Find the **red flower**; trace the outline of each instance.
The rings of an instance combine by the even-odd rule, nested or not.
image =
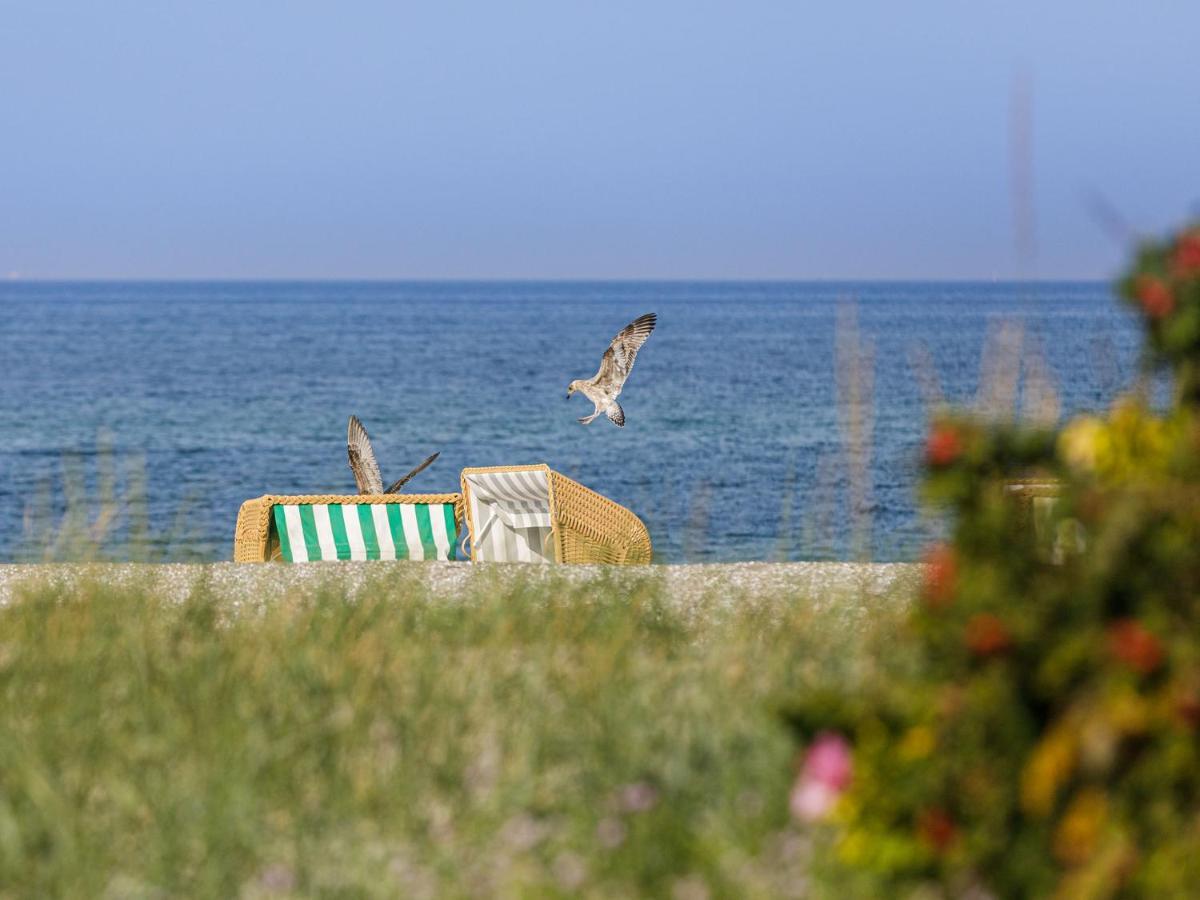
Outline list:
[[[940,467],[952,464],[960,455],[963,449],[962,440],[957,430],[951,426],[940,424],[934,426],[928,436],[926,444],[926,458],[928,463],[933,466]]]
[[[1200,275],[1200,228],[1195,228],[1180,236],[1176,244],[1172,259],[1172,271],[1178,277],[1185,278]]]
[[[1011,636],[1006,626],[997,616],[987,613],[981,613],[973,616],[966,624],[966,644],[973,653],[980,656],[990,656],[1000,654],[1008,650],[1012,644]]]
[[[1174,711],[1179,720],[1189,728],[1196,729],[1200,724],[1200,697],[1190,691],[1177,698]]]
[[[924,596],[930,607],[943,608],[952,601],[957,579],[957,561],[953,548],[945,544],[936,544],[925,553],[925,567]]]
[[[921,840],[937,853],[942,853],[953,843],[957,836],[957,828],[948,814],[942,809],[936,807],[923,810],[917,816],[917,831]]]
[[[1168,315],[1174,310],[1175,299],[1169,288],[1161,279],[1150,276],[1140,276],[1137,280],[1135,286],[1135,294],[1143,309],[1150,318],[1159,319]]]
[[[1161,664],[1164,654],[1160,641],[1137,621],[1132,619],[1121,619],[1109,626],[1108,631],[1109,648],[1112,654],[1134,671],[1144,675],[1155,670]]]

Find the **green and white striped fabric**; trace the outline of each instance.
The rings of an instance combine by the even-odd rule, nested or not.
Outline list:
[[[457,533],[453,504],[321,504],[275,505],[273,509],[274,521],[280,542],[282,559],[291,562],[326,560],[371,560],[376,559],[451,560],[455,558]]]

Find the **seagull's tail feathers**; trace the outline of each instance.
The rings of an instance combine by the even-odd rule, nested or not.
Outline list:
[[[622,407],[614,400],[605,411],[607,416],[613,423],[619,427],[624,427],[625,421],[624,413]]]

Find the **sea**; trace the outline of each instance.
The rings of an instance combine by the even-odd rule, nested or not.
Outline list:
[[[104,554],[119,557],[126,545],[159,559],[229,559],[239,504],[262,494],[354,493],[346,452],[346,419],[358,414],[370,433],[386,482],[437,450],[441,457],[410,484],[411,491],[457,491],[463,467],[544,463],[634,510],[648,525],[658,560],[668,562],[843,559],[912,560],[945,525],[945,516],[920,502],[921,451],[930,413],[942,404],[988,409],[991,415],[1064,416],[1105,407],[1139,378],[1139,327],[1105,283],[321,282],[9,283],[0,286],[0,562],[72,555],[72,543],[56,539],[70,516],[86,525]],[[609,341],[628,321],[648,311],[659,317],[621,396],[627,425],[576,421],[592,409],[583,397],[565,398],[569,381],[592,376]]]

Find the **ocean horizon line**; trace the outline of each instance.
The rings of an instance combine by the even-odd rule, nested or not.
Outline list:
[[[605,278],[601,277],[355,277],[195,277],[161,278],[126,277],[46,278],[9,277],[0,279],[0,286],[117,285],[383,285],[492,285],[501,284],[524,285],[621,285],[644,284],[685,285],[925,285],[1020,285],[1024,286],[1093,285],[1110,283],[1111,279],[1102,277],[1054,278],[918,278],[908,277],[886,278],[813,277],[809,278],[773,277],[727,278],[685,277],[674,278],[640,277]]]

